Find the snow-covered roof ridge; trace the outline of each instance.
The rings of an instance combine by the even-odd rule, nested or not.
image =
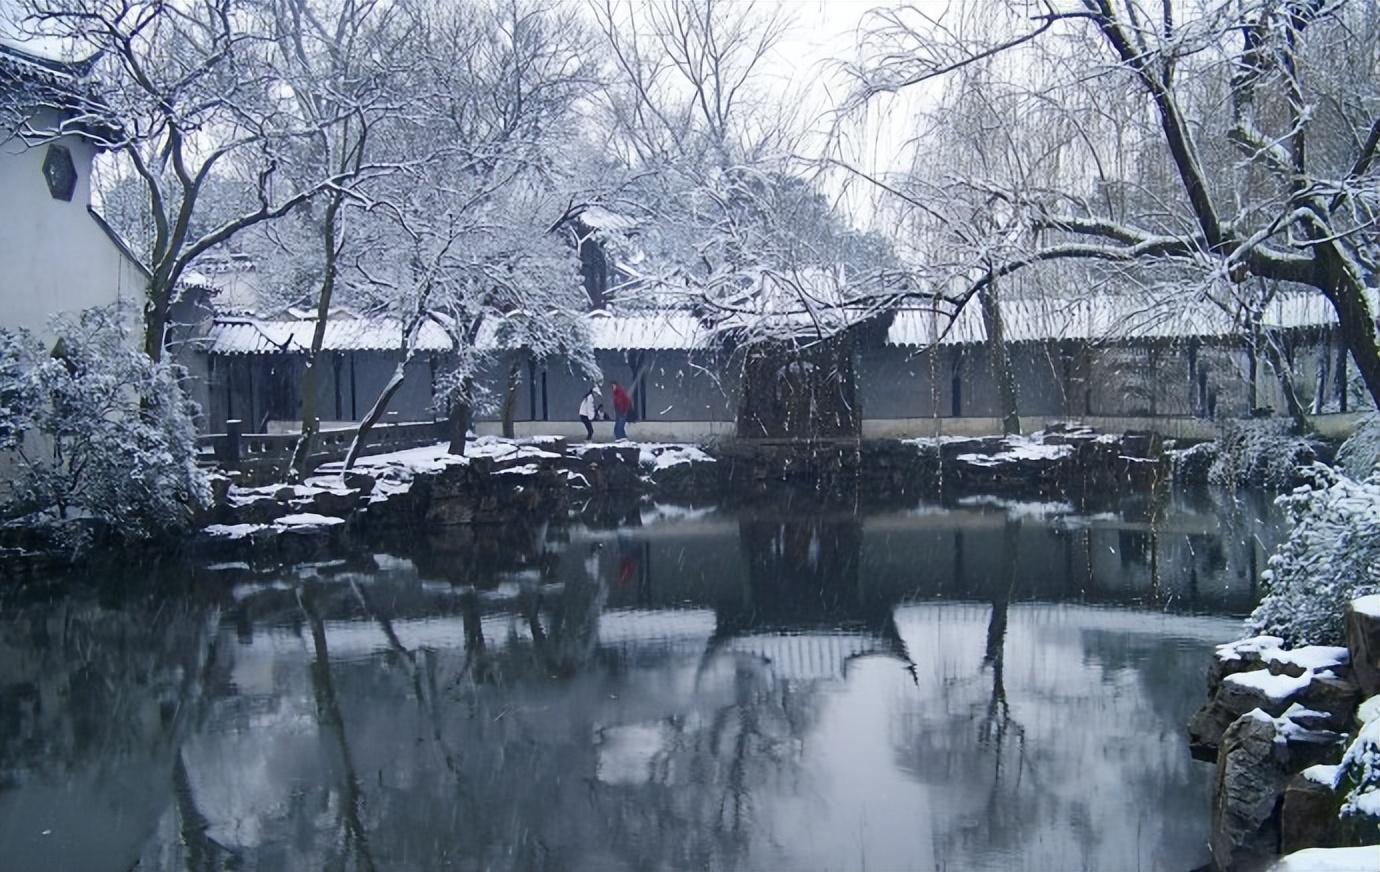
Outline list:
[[[1035,298],[1006,299],[1000,302],[1005,337],[1011,342],[1063,340],[1104,341],[1131,340],[1216,339],[1243,336],[1248,327],[1212,301],[1186,301],[1179,295],[1100,295],[1067,299]],[[906,308],[899,310],[888,333],[888,345],[908,347],[985,343],[986,331],[980,307],[968,304],[951,322],[948,313],[931,308]],[[1275,297],[1262,314],[1262,323],[1268,329],[1293,330],[1326,327],[1336,323],[1336,317],[1329,301],[1319,293],[1298,292]],[[1380,297],[1373,288],[1368,293],[1373,311]]]
[[[1212,303],[1180,305],[1176,311],[1141,299],[1100,297],[1074,300],[1018,299],[1001,301],[1008,342],[1067,340],[1106,341],[1121,339],[1149,341],[1185,338],[1217,338],[1241,336],[1243,328]],[[825,319],[825,329],[840,329],[887,312],[865,302],[858,307],[846,305],[827,306],[812,314],[800,309],[774,309],[770,306],[743,314],[704,314],[687,307],[665,306],[643,309],[623,307],[595,310],[586,315],[595,350],[667,350],[691,351],[710,347],[718,337],[748,328],[779,336],[785,330],[818,328],[817,318]],[[262,317],[225,311],[213,322],[206,347],[212,354],[297,353],[309,348],[313,323],[311,317]],[[986,335],[979,307],[966,306],[952,326],[932,309],[903,308],[896,312],[886,335],[886,345],[904,347],[984,343]],[[391,317],[360,316],[329,321],[325,349],[341,351],[381,351],[398,349],[401,339],[401,322]],[[1301,294],[1278,298],[1265,313],[1265,325],[1279,329],[1301,329],[1332,325],[1336,320],[1329,303],[1321,295]],[[427,322],[416,346],[424,352],[446,352],[453,346],[441,325]],[[247,274],[232,268],[214,278],[199,274],[196,278],[214,286],[224,286],[228,277]],[[480,345],[498,342],[495,324],[481,334]]]
[[[99,55],[93,54],[88,57],[75,60],[67,58],[65,51],[52,50],[56,47],[36,40],[22,40],[0,37],[0,64],[21,78],[36,78],[50,84],[59,83],[73,83],[88,75]]]

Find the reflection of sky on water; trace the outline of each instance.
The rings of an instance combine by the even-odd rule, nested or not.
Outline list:
[[[1221,520],[1177,503],[1148,526],[1130,514],[1051,518],[995,504],[932,512],[806,519],[647,511],[648,527],[541,533],[548,553],[479,591],[390,557],[371,572],[338,567],[300,577],[230,577],[210,606],[195,600],[31,604],[1,625],[0,693],[27,706],[0,718],[0,837],[21,867],[127,869],[137,857],[144,868],[567,869],[1186,869],[1204,861],[1208,768],[1189,759],[1181,727],[1200,698],[1203,663],[1211,645],[1237,632],[1236,621],[1203,613],[1243,610],[1251,548],[1212,530],[1268,530],[1250,518]]]

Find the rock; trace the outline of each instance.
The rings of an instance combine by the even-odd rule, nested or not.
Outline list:
[[[1323,673],[1315,676],[1298,699],[1299,703],[1308,709],[1326,714],[1327,718],[1324,724],[1306,724],[1315,729],[1344,730],[1349,726],[1361,700],[1361,689],[1351,678]]]
[[[1314,766],[1293,777],[1285,787],[1281,812],[1281,853],[1287,854],[1310,848],[1331,848],[1363,845],[1374,839],[1374,824],[1357,818],[1340,818],[1339,813],[1345,795],[1332,789],[1331,782],[1336,766]]]
[[[1380,596],[1370,596],[1354,600],[1348,605],[1345,614],[1345,631],[1347,646],[1350,652],[1354,677],[1366,697],[1380,693]]]
[[[1209,846],[1214,869],[1226,872],[1272,855],[1278,838],[1278,819],[1276,814],[1280,796],[1289,778],[1276,750],[1277,727],[1273,719],[1258,711],[1239,718],[1228,727],[1222,737],[1216,772]]]
[[[352,513],[359,500],[360,494],[356,491],[334,491],[324,490],[313,494],[309,500],[309,511],[324,515],[336,517],[345,517]]]
[[[347,470],[342,475],[342,482],[346,487],[356,491],[360,497],[367,497],[372,493],[376,483],[375,477],[368,473],[356,470]]]
[[[1337,847],[1332,832],[1336,825],[1342,797],[1329,786],[1301,773],[1292,778],[1285,787],[1280,819],[1281,853],[1285,854],[1311,847]]]
[[[231,504],[226,514],[229,523],[267,524],[295,511],[287,502],[278,500],[270,496],[265,496],[237,504]]]
[[[1264,668],[1268,665],[1263,656],[1263,652],[1280,648],[1283,644],[1283,639],[1275,636],[1257,636],[1217,646],[1214,657],[1209,665],[1207,679],[1208,696],[1215,695],[1222,680],[1229,675]]]
[[[1287,677],[1279,677],[1280,681],[1269,681],[1270,673],[1262,668],[1251,672],[1229,675],[1222,680],[1213,699],[1191,717],[1188,726],[1191,753],[1197,759],[1209,761],[1215,759],[1225,732],[1237,719],[1249,712],[1258,709],[1274,718],[1282,715],[1307,686],[1301,678],[1291,693],[1279,692],[1290,689]]]

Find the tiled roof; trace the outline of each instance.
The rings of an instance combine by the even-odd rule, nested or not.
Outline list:
[[[588,317],[593,347],[599,350],[653,350],[690,349],[707,346],[710,334],[697,316],[685,310],[665,310],[644,314],[623,314],[593,313]]]
[[[709,336],[693,314],[681,309],[645,314],[625,314],[591,313],[588,319],[593,346],[601,350],[664,350],[703,347]],[[310,318],[287,318],[273,319],[222,315],[214,320],[202,347],[210,354],[233,354],[303,353],[310,347],[315,321]],[[371,319],[343,316],[328,320],[322,348],[329,351],[395,351],[400,347],[402,325],[392,318]],[[448,335],[437,323],[427,321],[420,333],[417,349],[424,352],[445,352],[452,348]],[[494,330],[481,331],[480,345],[494,347]]]
[[[1242,335],[1243,326],[1220,308],[1208,302],[1182,303],[1102,296],[1072,300],[1022,299],[1001,301],[1006,339],[1011,342],[1062,340],[1111,341],[1124,340],[1219,339]],[[690,350],[708,347],[726,326],[711,327],[689,310],[669,309],[645,312],[592,312],[587,318],[595,350]],[[213,354],[302,353],[310,346],[314,325],[312,318],[265,318],[221,316],[214,321],[203,347]],[[906,347],[975,344],[987,339],[980,307],[974,302],[965,307],[951,326],[947,317],[924,308],[898,310],[888,330],[887,345]],[[400,345],[401,324],[395,319],[346,316],[329,319],[323,347],[331,351],[395,351]],[[1276,299],[1264,314],[1265,326],[1276,329],[1305,329],[1335,324],[1335,315],[1327,299],[1315,294],[1298,294]],[[416,347],[425,353],[450,351],[451,341],[438,323],[424,324]],[[495,347],[494,330],[484,330],[479,341],[482,347]],[[1371,305],[1374,312],[1377,296],[1371,291]]]
[[[1180,299],[1168,298],[1161,300],[1136,297],[1097,296],[1070,300],[1031,299],[1003,300],[1001,306],[1005,336],[1011,342],[1062,340],[1110,341],[1124,340],[1219,339],[1242,335],[1245,325],[1214,304],[1206,301],[1185,303]],[[948,316],[928,309],[906,309],[898,312],[889,330],[887,343],[894,346],[923,347],[934,344],[957,345],[986,342],[986,333],[980,306],[973,300],[950,325]],[[1332,325],[1336,320],[1331,304],[1319,294],[1294,294],[1275,299],[1264,313],[1263,324],[1270,329],[1305,329]],[[1375,292],[1371,291],[1371,307],[1375,311]]]
[[[204,347],[208,353],[227,354],[305,353],[310,347],[315,326],[313,319],[264,319],[248,317],[222,317],[215,320],[209,330]],[[402,325],[397,319],[331,318],[327,324],[322,348],[329,351],[396,351],[401,345]],[[420,331],[416,347],[423,352],[441,352],[451,349],[449,337],[439,325],[428,321]]]

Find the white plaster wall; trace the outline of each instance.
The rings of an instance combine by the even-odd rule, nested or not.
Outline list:
[[[0,326],[28,328],[44,338],[52,338],[47,326],[51,315],[119,301],[138,306],[143,300],[145,277],[108,236],[89,213],[91,165],[95,149],[79,139],[67,136],[61,142],[70,150],[79,179],[71,202],[52,198],[41,171],[47,145],[29,147],[13,139],[0,144],[0,192],[4,192],[0,210]]]

